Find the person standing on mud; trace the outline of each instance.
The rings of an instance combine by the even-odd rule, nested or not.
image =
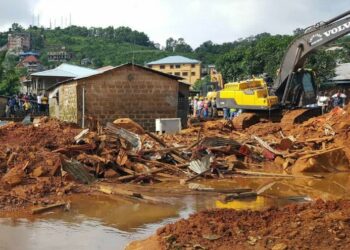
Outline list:
[[[321,93],[320,91],[319,96],[317,96],[317,105],[322,108],[322,114],[326,113],[328,111],[328,107],[330,100],[329,96],[328,98],[328,93],[326,92],[324,92],[324,95],[322,91]]]
[[[27,115],[31,113],[32,106],[31,105],[29,101],[27,100],[26,99],[23,105],[24,111],[25,111],[25,115]]]
[[[208,117],[208,112],[209,108],[208,103],[208,99],[206,98],[204,98],[203,105],[203,117],[206,118]]]
[[[212,101],[212,117],[215,118],[217,117],[217,108],[216,97],[214,97]]]
[[[197,116],[198,106],[198,97],[195,97],[193,103],[193,117],[196,117]]]
[[[201,97],[197,103],[198,109],[197,113],[197,117],[202,117],[203,113],[202,115],[204,105],[203,101],[203,97],[202,99]]]
[[[15,111],[16,101],[15,97],[11,97],[8,102],[9,109],[9,113],[10,117],[14,117],[15,115]]]
[[[346,95],[339,90],[338,89],[337,93],[332,96],[332,101],[333,107],[344,107],[345,99],[346,99]]]
[[[41,102],[43,103],[41,103],[43,108],[43,112],[46,114],[48,114],[48,98],[45,93],[42,97]]]
[[[208,112],[208,117],[210,117],[211,119],[213,111],[212,110],[212,98],[209,98],[207,102]]]
[[[41,107],[42,102],[42,98],[41,93],[38,93],[37,98],[37,105],[39,114],[41,111],[42,113],[42,105]]]

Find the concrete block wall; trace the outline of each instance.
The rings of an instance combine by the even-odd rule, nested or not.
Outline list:
[[[179,85],[177,81],[167,77],[130,65],[112,70],[103,74],[94,76],[84,79],[78,80],[78,111],[82,110],[81,103],[82,89],[85,88],[85,114],[99,119],[103,124],[114,121],[115,119],[127,117],[133,119],[146,129],[150,131],[155,131],[155,119],[160,118],[173,118],[177,117],[178,92]]]
[[[78,108],[77,101],[78,103],[77,88],[77,82],[73,82],[71,83],[66,85],[64,84],[59,87],[59,107],[50,107],[50,117],[51,115],[51,109],[54,113],[58,113],[58,118],[63,121],[77,123],[79,123],[78,116],[79,111]],[[56,111],[53,110],[56,108]]]

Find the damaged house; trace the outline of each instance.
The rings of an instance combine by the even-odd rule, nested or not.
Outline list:
[[[163,73],[138,65],[128,63],[93,75],[71,79],[56,84],[49,89],[50,116],[55,117],[63,121],[77,123],[83,127],[87,125],[88,119],[98,120],[103,124],[111,122],[118,118],[130,118],[137,122],[146,129],[150,131],[155,131],[155,119],[162,118],[174,118],[181,117],[182,127],[186,126],[188,110],[188,105],[189,85],[185,83],[179,82],[180,77]]]

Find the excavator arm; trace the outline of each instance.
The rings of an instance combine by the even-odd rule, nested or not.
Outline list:
[[[325,22],[321,22],[308,28],[290,44],[284,56],[276,79],[273,88],[274,93],[278,96],[282,105],[285,105],[293,95],[296,99],[296,94],[291,94],[291,87],[302,89],[303,86],[292,86],[293,78],[298,70],[302,69],[308,56],[319,48],[349,33],[350,33],[350,10]],[[297,98],[301,98],[300,90]]]

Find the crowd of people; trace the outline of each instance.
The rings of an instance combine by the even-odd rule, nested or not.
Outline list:
[[[196,97],[190,99],[190,112],[194,117],[207,118],[212,118],[217,117],[217,109],[216,98],[200,98],[196,96]]]
[[[218,117],[218,112],[216,98],[210,98],[206,97],[202,98],[196,96],[192,98],[190,98],[190,114],[194,117],[207,119],[210,118],[214,118]],[[223,108],[223,113],[224,119],[231,119],[234,117],[239,115],[242,111],[234,108]]]
[[[336,107],[340,107],[343,108],[346,104],[346,99],[347,97],[344,91],[342,91],[338,90],[335,94],[331,95],[326,91],[324,92],[320,92],[318,96],[317,97],[317,105],[322,108],[322,113],[325,113],[332,109]]]
[[[48,114],[48,98],[46,94],[38,94],[38,95],[30,93],[25,94],[19,93],[19,94],[11,96],[8,100],[6,107],[6,116],[9,117],[14,117],[31,114]]]

